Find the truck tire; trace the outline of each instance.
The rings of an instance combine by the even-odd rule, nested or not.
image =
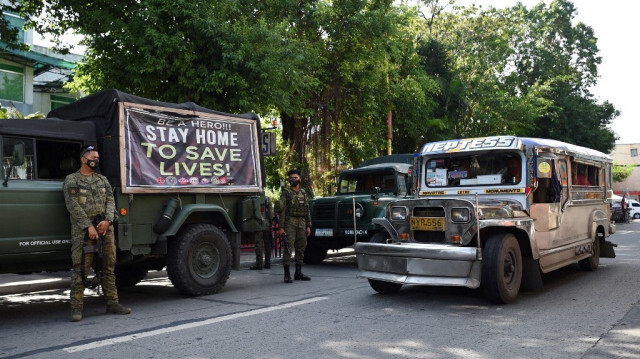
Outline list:
[[[308,245],[306,246],[303,260],[305,264],[319,264],[323,262],[327,255],[327,248],[321,248],[317,246],[313,245]]]
[[[391,294],[396,293],[402,288],[402,284],[372,279],[368,279],[370,286],[377,292],[381,294]]]
[[[523,263],[520,248],[516,237],[510,233],[498,233],[490,236],[487,241],[483,250],[482,271],[482,286],[485,297],[496,303],[510,303],[516,300],[520,288],[522,277]]]
[[[599,265],[600,251],[600,239],[597,233],[596,237],[593,243],[593,254],[591,257],[583,259],[578,262],[582,270],[587,271],[593,271],[597,270]]]
[[[120,265],[115,267],[115,283],[117,288],[123,288],[132,287],[136,285],[143,280],[146,275],[148,271],[147,267],[143,265],[137,265],[128,264],[124,265]]]
[[[191,296],[207,295],[217,293],[225,284],[230,274],[232,257],[230,245],[226,236],[219,228],[210,224],[195,224],[184,227],[170,243],[167,264],[168,275],[175,288],[182,293]]]

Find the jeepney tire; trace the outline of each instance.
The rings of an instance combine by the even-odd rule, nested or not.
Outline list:
[[[119,265],[115,267],[115,283],[117,288],[123,288],[132,287],[136,285],[146,277],[148,271],[147,267],[143,265],[126,264],[124,265]]]
[[[169,278],[176,289],[185,295],[196,296],[214,294],[222,289],[230,275],[232,254],[229,242],[225,234],[217,227],[211,224],[192,224],[184,227],[170,243],[167,261],[167,270]]]
[[[319,264],[323,262],[327,255],[328,250],[325,248],[321,248],[317,246],[313,245],[307,245],[305,249],[303,260],[305,264]]]
[[[593,255],[578,262],[582,270],[587,271],[596,271],[599,265],[600,251],[600,239],[597,233],[595,239],[593,243]]]
[[[386,241],[392,237],[384,230],[376,233],[370,238],[369,242],[374,243],[380,243],[384,244],[388,242]]]
[[[402,288],[402,284],[372,279],[368,279],[370,286],[377,292],[381,294],[391,294],[396,293]]]
[[[497,233],[490,236],[487,241],[483,250],[482,271],[482,286],[485,297],[496,303],[510,303],[516,300],[521,285],[522,277],[523,264],[520,247],[516,238],[512,233]]]

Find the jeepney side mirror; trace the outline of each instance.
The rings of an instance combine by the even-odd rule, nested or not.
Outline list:
[[[14,167],[23,165],[24,161],[25,144],[22,142],[15,144],[13,150],[11,162],[11,167],[6,170],[3,184],[4,188],[8,186],[8,180],[11,172],[13,172]]]
[[[374,187],[372,190],[371,198],[375,200],[379,198],[381,188],[379,187]]]

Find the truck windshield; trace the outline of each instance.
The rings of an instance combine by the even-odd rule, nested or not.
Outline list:
[[[425,184],[429,187],[455,187],[489,185],[515,185],[520,183],[522,178],[522,160],[520,156],[517,152],[503,152],[501,151],[478,154],[464,154],[456,156],[440,157],[429,158],[425,164]]]
[[[384,193],[394,193],[396,190],[396,175],[391,171],[387,171],[383,172],[368,172],[342,173],[340,176],[338,193],[342,194],[363,193],[371,193],[375,187],[380,187],[380,191]]]

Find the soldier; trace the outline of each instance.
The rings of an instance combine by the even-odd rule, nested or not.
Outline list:
[[[254,244],[255,242],[256,265],[249,268],[252,270],[270,269],[271,245],[272,238],[271,229],[271,222],[273,215],[273,206],[271,200],[267,197],[265,197],[265,217],[269,227],[266,231],[252,233]],[[264,253],[264,263],[263,260],[263,251]]]
[[[288,251],[286,247],[283,255],[284,277],[284,283],[292,283],[290,275],[290,267],[291,251],[295,248],[295,253],[296,271],[294,277],[295,280],[300,280],[307,281],[311,278],[302,273],[302,264],[307,241],[306,239],[310,234],[310,230],[311,224],[309,212],[308,200],[306,192],[300,188],[300,172],[295,169],[291,169],[287,174],[291,188],[283,187],[279,203],[280,215],[280,224],[279,235],[287,235],[288,239]]]
[[[70,321],[76,322],[82,319],[83,300],[84,292],[82,260],[84,255],[84,275],[88,272],[94,257],[95,252],[85,253],[85,245],[89,248],[96,245],[100,235],[104,236],[103,243],[103,263],[101,283],[107,302],[107,312],[118,314],[128,314],[132,311],[119,303],[115,282],[114,272],[116,257],[116,250],[112,224],[115,212],[115,202],[111,187],[105,176],[95,173],[99,162],[99,155],[94,146],[84,146],[80,153],[81,167],[77,172],[68,175],[65,179],[63,188],[66,206],[70,214],[71,226],[72,256],[73,270],[72,268],[70,294],[71,310]],[[101,215],[101,221],[94,226],[93,219]],[[86,235],[89,243],[83,243]]]

